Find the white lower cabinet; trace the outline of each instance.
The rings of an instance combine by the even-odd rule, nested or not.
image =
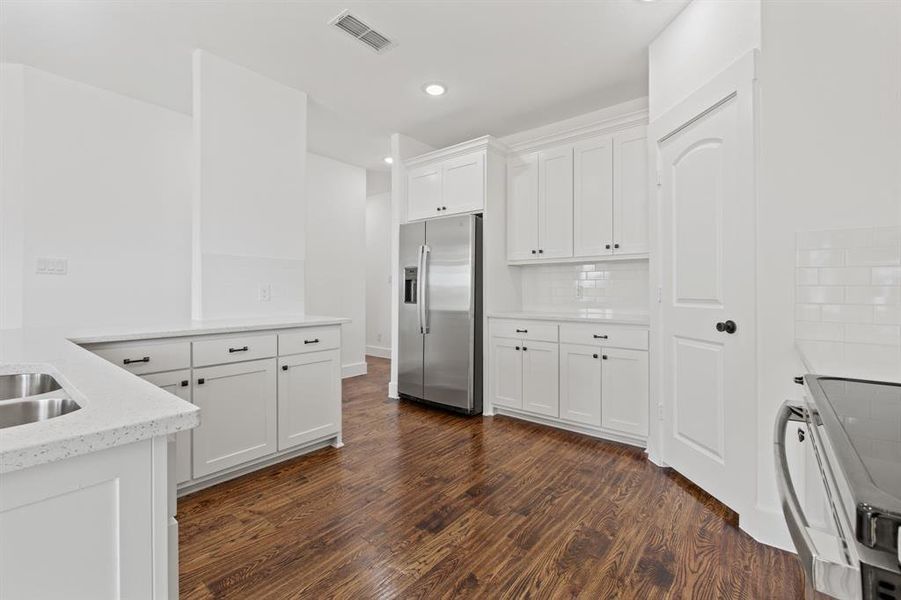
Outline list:
[[[284,450],[338,433],[341,429],[341,363],[339,350],[331,350],[280,357],[278,376],[278,451]]]
[[[569,344],[560,344],[560,418],[574,422],[599,427],[601,423],[602,368],[599,349],[594,347]]]
[[[201,410],[201,423],[193,432],[193,474],[198,478],[274,453],[277,446],[276,358],[207,367],[194,370],[193,401]]]
[[[604,348],[603,352],[602,381],[602,427],[640,437],[646,437],[648,432],[648,353],[644,351],[610,348]]]
[[[647,330],[643,327],[560,324],[492,319],[489,370],[490,402],[495,408],[519,411],[545,417],[563,427],[578,426],[577,430],[623,441],[645,442],[648,431],[648,369]],[[558,330],[561,343],[513,338],[514,333],[525,336],[534,334],[546,340],[558,340]],[[626,347],[621,348],[602,345],[614,342]]]
[[[191,373],[189,369],[145,375],[141,378],[171,393],[188,402],[192,402],[191,393]],[[175,434],[175,469],[176,485],[192,479],[192,431],[183,431]]]
[[[547,416],[557,417],[559,413],[559,389],[558,385],[559,377],[559,344],[553,343],[524,340],[522,350],[522,387],[523,409],[532,412]]]
[[[523,387],[522,374],[523,369],[522,365],[521,344],[519,340],[495,337],[492,341],[490,362],[491,366],[491,380],[493,404],[516,408],[522,408],[522,391]]]

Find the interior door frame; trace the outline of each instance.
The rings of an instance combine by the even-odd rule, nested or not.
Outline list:
[[[650,250],[649,254],[650,298],[650,405],[648,447],[648,459],[660,466],[667,466],[664,448],[664,416],[666,396],[663,391],[664,379],[664,336],[662,295],[664,289],[666,261],[662,258],[662,213],[658,188],[659,159],[657,149],[661,142],[717,108],[729,98],[735,97],[739,104],[739,136],[750,137],[738,145],[748,154],[740,159],[751,161],[753,174],[747,198],[754,203],[755,213],[757,204],[756,174],[757,168],[757,73],[758,51],[752,50],[738,59],[667,112],[650,122],[648,128],[648,149],[650,166],[648,170],[650,231],[649,236]],[[746,497],[748,503],[739,509],[739,514],[749,514],[756,504],[757,478],[757,443],[745,449],[739,460],[741,464],[748,467],[749,479]],[[748,328],[755,337],[755,360],[752,366],[754,385],[753,396],[757,401],[757,355],[760,351],[756,341],[756,289],[755,292],[754,323]],[[755,404],[753,440],[758,438],[757,409]],[[756,285],[756,247],[754,248],[754,276]],[[756,222],[750,225],[756,229]]]

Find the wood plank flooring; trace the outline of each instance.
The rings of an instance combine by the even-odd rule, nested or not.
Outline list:
[[[181,598],[693,598],[802,599],[802,574],[793,556],[759,544],[735,527],[735,515],[674,472],[653,466],[638,449],[505,418],[464,417],[386,398],[389,362],[370,357],[368,375],[344,381],[344,449],[328,448],[196,493],[179,501]]]

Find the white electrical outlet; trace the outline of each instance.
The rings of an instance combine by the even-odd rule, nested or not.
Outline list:
[[[68,268],[68,260],[64,258],[38,257],[36,263],[36,274],[61,275],[66,275]]]
[[[382,335],[383,334],[379,333],[377,335],[377,341],[380,342],[382,341]]]
[[[271,284],[261,284],[259,288],[259,298],[260,302],[270,302],[272,297],[271,292]]]

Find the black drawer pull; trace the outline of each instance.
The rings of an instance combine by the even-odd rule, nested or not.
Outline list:
[[[528,330],[526,329],[516,329],[515,331],[518,333],[528,333]]]
[[[203,378],[199,378],[197,381],[197,383],[201,385],[205,383],[205,379]]]
[[[246,346],[244,346],[240,348],[229,348],[229,353],[233,353],[240,352],[248,351],[248,346],[244,345]]]
[[[148,356],[144,356],[143,358],[137,359],[129,359],[127,358],[122,361],[126,365],[137,363],[146,363],[150,362],[150,357]]]
[[[593,337],[595,339],[608,339],[608,335],[606,335],[594,334]]]
[[[308,340],[304,340],[304,344],[313,344],[318,343],[320,342],[319,338],[314,338],[316,339]]]

